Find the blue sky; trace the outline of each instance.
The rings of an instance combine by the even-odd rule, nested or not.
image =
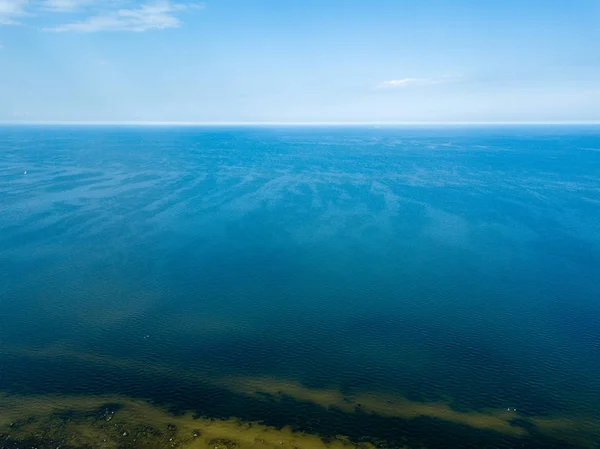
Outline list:
[[[600,121],[600,0],[249,0],[207,0],[203,2],[179,0],[0,0],[0,121],[235,122],[447,122],[484,121]]]

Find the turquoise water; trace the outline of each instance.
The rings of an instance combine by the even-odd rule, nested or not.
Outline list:
[[[600,127],[202,127],[21,127],[0,127],[0,333],[2,342],[0,392],[29,396],[121,394],[209,417],[235,417],[327,435],[338,434],[437,447],[556,447],[600,444],[600,207]],[[471,426],[440,416],[387,416],[364,404],[352,412],[306,396],[307,392],[335,391],[349,397],[369,397],[380,403],[443,404],[460,414],[506,410],[511,412],[510,425],[526,432],[519,436]],[[577,429],[542,429],[538,419],[569,419]]]

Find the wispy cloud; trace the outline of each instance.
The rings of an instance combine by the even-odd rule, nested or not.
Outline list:
[[[70,31],[87,32],[110,31],[129,31],[140,32],[155,29],[175,28],[181,26],[181,21],[178,16],[180,13],[193,9],[200,9],[202,5],[195,3],[173,3],[167,0],[142,4],[138,7],[129,9],[120,9],[113,11],[105,11],[89,17],[80,21],[65,24],[50,28],[45,28],[44,31],[65,32]]]
[[[417,87],[428,86],[453,82],[457,80],[457,77],[445,76],[438,77],[409,78],[403,78],[384,81],[375,86],[379,89],[400,89],[413,87]]]
[[[58,12],[70,12],[79,10],[85,7],[90,5],[96,1],[94,0],[42,0],[41,7],[47,10]]]
[[[184,12],[203,8],[202,4],[189,0],[147,0],[141,3],[131,0],[0,0],[0,26],[7,25],[19,25],[26,17],[34,18],[38,21],[49,14],[62,13],[78,14],[79,20],[67,23],[43,28],[44,31],[64,32],[69,31],[92,32],[99,31],[135,31],[139,32],[154,29],[175,28],[181,26],[181,16]]]
[[[25,15],[28,2],[28,0],[0,0],[0,25],[11,25],[18,24],[18,17]]]

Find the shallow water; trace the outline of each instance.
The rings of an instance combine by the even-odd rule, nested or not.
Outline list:
[[[0,356],[0,432],[8,443],[111,447],[166,447],[169,435],[178,446],[200,447],[281,445],[289,447],[340,447],[354,444],[401,447],[596,447],[600,438],[600,127],[299,127],[199,128],[71,127],[0,127],[0,333],[2,349]],[[169,430],[143,441],[116,437],[145,425],[159,429],[172,421],[182,434]],[[115,430],[108,431],[103,421],[116,403]],[[267,444],[253,433],[257,429],[269,435]],[[205,436],[191,438],[194,428]],[[204,429],[211,421],[218,432]]]

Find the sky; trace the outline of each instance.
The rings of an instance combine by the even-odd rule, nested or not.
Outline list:
[[[491,122],[600,121],[600,0],[207,0],[202,2],[182,0],[0,0],[0,122],[206,122],[210,123],[255,122],[313,123],[320,122]]]

